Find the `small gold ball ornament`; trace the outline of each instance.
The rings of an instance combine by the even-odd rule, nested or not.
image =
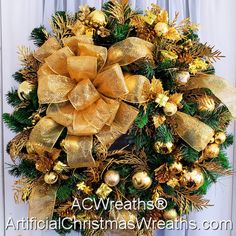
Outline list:
[[[221,144],[225,142],[226,140],[226,136],[224,132],[217,132],[214,137],[216,145],[217,144]]]
[[[175,209],[172,209],[164,211],[163,216],[165,220],[176,220],[178,216],[177,211]]]
[[[198,190],[204,183],[204,176],[200,168],[195,168],[190,171],[185,171],[181,179],[180,180],[181,185],[182,185],[189,190],[192,191]]]
[[[164,143],[159,141],[157,141],[156,143],[155,141],[154,148],[157,153],[164,154],[168,154],[172,152],[174,147],[174,144],[171,142]]]
[[[117,185],[120,181],[120,175],[118,171],[113,170],[109,170],[105,173],[104,177],[104,181],[108,186],[112,187]]]
[[[183,85],[187,84],[190,78],[190,73],[187,71],[181,71],[177,73],[176,76],[175,81],[176,81],[178,85]]]
[[[49,172],[44,175],[44,179],[45,183],[50,184],[51,185],[56,183],[58,179],[58,174],[56,172],[52,171],[50,172]]]
[[[18,88],[18,97],[23,101],[28,99],[29,97],[30,92],[32,92],[35,87],[35,86],[27,81],[25,81],[21,83]]]
[[[215,103],[213,98],[211,96],[205,95],[200,97],[199,97],[197,101],[198,106],[198,110],[202,112],[206,111],[210,112],[214,111],[215,107]]]
[[[179,162],[173,162],[175,163],[171,164],[170,168],[169,166],[170,171],[175,173],[176,174],[180,173],[180,171],[181,173],[183,169],[183,165]]]
[[[207,157],[214,158],[218,157],[220,150],[219,145],[215,143],[211,144],[210,144],[205,148],[204,152],[204,156]]]
[[[93,23],[101,25],[106,25],[106,17],[104,13],[100,10],[96,10],[92,12],[91,12],[89,16],[90,21]]]
[[[152,182],[152,179],[149,177],[147,172],[143,171],[138,171],[140,172],[135,173],[132,178],[132,182],[135,188],[138,189],[147,189],[151,186]]]
[[[177,111],[177,105],[173,103],[169,102],[167,102],[163,110],[166,116],[173,116]]]
[[[158,37],[159,35],[159,37],[165,35],[168,31],[169,29],[167,24],[163,22],[159,22],[156,24],[154,29]]]

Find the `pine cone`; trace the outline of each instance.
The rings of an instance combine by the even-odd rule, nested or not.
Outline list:
[[[159,168],[155,170],[155,179],[160,183],[165,183],[169,181],[170,177],[170,175],[168,167],[165,163],[164,165],[160,166]]]
[[[43,156],[41,157],[39,157],[41,158],[37,160],[35,165],[37,170],[38,170],[43,173],[46,173],[51,170],[52,166],[53,166],[53,162],[50,158]]]
[[[154,222],[154,228],[157,229],[158,227],[158,221],[162,219],[163,218],[162,216],[162,212],[160,210],[156,209],[152,210],[148,212],[146,217],[147,221],[151,221],[151,226]]]

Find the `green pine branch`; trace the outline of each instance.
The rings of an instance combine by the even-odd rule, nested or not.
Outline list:
[[[43,26],[39,26],[41,27],[35,28],[33,29],[30,35],[30,39],[33,40],[34,44],[39,47],[42,46],[47,39],[48,37],[46,30],[47,29]]]
[[[9,91],[6,95],[7,103],[12,106],[14,107],[18,106],[22,102],[18,95],[18,93],[16,89],[11,89],[11,91]]]

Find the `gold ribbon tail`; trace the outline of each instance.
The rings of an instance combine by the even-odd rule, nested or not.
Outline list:
[[[177,112],[174,116],[174,121],[175,119],[176,125],[175,130],[180,137],[188,144],[194,149],[199,152],[206,148],[207,144],[209,143],[211,139],[214,135],[214,130],[210,127],[196,118],[181,112]]]

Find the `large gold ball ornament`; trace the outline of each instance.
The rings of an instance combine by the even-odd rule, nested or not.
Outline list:
[[[175,81],[176,81],[178,85],[183,85],[187,84],[190,78],[190,73],[187,71],[181,71],[177,73],[176,76]]]
[[[185,171],[183,175],[180,180],[181,184],[182,185],[187,189],[191,191],[194,191],[199,189],[204,183],[204,176],[200,168],[195,168],[191,171]]]
[[[152,180],[148,175],[148,173],[144,171],[140,171],[140,172],[135,173],[132,178],[132,182],[135,188],[138,189],[147,189],[151,186],[152,182]]]
[[[163,216],[165,220],[176,220],[178,217],[177,211],[175,209],[172,209],[164,211]]]
[[[18,88],[18,96],[23,102],[23,100],[27,100],[29,98],[29,94],[32,92],[35,87],[35,86],[27,81],[25,81],[21,83]]]
[[[219,156],[220,148],[218,144],[214,143],[212,144],[207,145],[207,146],[204,150],[204,156],[207,157],[211,158],[215,158]]]
[[[177,111],[177,105],[171,102],[167,102],[163,110],[166,116],[173,116]]]
[[[159,35],[159,37],[165,35],[168,31],[169,29],[167,24],[163,22],[159,22],[156,24],[154,29],[158,37]]]
[[[101,25],[106,25],[106,17],[104,13],[100,10],[96,10],[92,12],[91,12],[89,16],[90,21],[93,23]]]
[[[164,143],[159,141],[157,141],[156,143],[155,141],[154,148],[157,153],[164,154],[168,154],[172,152],[174,147],[174,144],[171,142]]]
[[[197,99],[198,109],[198,110],[202,112],[206,111],[210,112],[214,111],[215,108],[215,104],[214,100],[211,96],[205,95],[203,96],[202,96]]]
[[[58,179],[58,174],[56,172],[50,171],[52,172],[49,172],[44,175],[44,179],[45,183],[50,184],[51,185],[56,183]]]
[[[117,185],[120,181],[120,175],[118,171],[113,170],[109,170],[105,173],[104,177],[104,181],[107,185],[112,187]]]
[[[225,142],[226,140],[226,134],[223,132],[217,132],[214,137],[216,145],[217,144],[221,144]]]
[[[179,162],[175,162],[172,164],[171,165],[169,168],[170,171],[176,174],[177,174],[181,172],[182,172],[183,168],[183,165]]]

